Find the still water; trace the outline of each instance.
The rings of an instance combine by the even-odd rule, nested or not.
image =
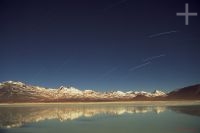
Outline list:
[[[84,105],[78,104],[65,105],[59,104],[61,105],[41,105],[11,106],[13,105],[5,106],[0,106],[0,133],[200,133],[200,105],[184,105],[180,106],[172,105],[174,106],[158,105],[147,105],[117,104],[108,104],[110,105],[98,104]]]

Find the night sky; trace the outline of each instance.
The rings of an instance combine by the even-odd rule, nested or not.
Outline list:
[[[24,82],[33,85],[56,88],[62,85],[66,86],[70,85],[82,89],[91,89],[101,91],[124,90],[138,90],[151,91],[158,89],[167,92],[182,87],[195,84],[200,83],[200,4],[199,0],[169,0],[165,1],[151,0],[67,0],[63,1],[57,0],[52,1],[48,0],[0,0],[0,82],[11,80]],[[189,3],[189,12],[198,12],[198,16],[189,17],[189,25],[185,25],[185,17],[181,16],[176,16],[176,12],[185,12],[185,3]]]

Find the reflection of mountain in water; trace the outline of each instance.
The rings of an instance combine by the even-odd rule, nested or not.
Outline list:
[[[137,107],[131,106],[86,106],[82,105],[84,106],[67,106],[63,107],[57,106],[40,107],[42,106],[26,107],[1,107],[0,110],[0,127],[2,128],[6,128],[19,127],[28,123],[43,121],[43,120],[58,119],[61,121],[78,119],[80,117],[91,117],[99,114],[116,115],[121,115],[127,113],[133,114],[134,113],[141,113],[154,112],[159,113],[165,111],[165,107],[161,107],[143,106],[135,106]]]
[[[169,106],[168,109],[169,109],[176,112],[187,114],[196,116],[200,116],[200,106],[194,105],[190,105],[192,106]]]

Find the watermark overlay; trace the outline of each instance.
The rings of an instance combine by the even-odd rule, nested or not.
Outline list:
[[[185,16],[185,25],[189,25],[189,16],[196,16],[199,14],[195,13],[190,13],[189,10],[189,5],[187,2],[185,5],[185,12],[183,13],[176,13],[177,16]]]

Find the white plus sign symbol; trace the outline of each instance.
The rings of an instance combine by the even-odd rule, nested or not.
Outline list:
[[[177,16],[185,16],[185,25],[189,25],[189,16],[197,16],[197,13],[190,13],[189,10],[188,3],[186,3],[185,6],[185,11],[186,9],[185,13],[176,13]]]

